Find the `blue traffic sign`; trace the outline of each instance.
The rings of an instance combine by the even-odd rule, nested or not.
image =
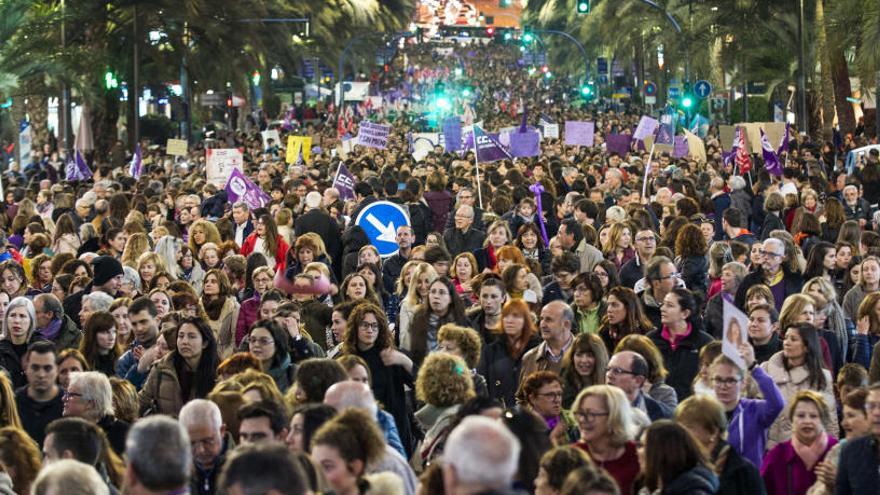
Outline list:
[[[657,88],[655,83],[650,81],[646,81],[644,85],[644,89],[645,95],[649,96],[653,96],[656,94]]]
[[[680,88],[678,87],[670,86],[668,89],[668,97],[672,99],[677,99],[680,95]]]
[[[361,211],[355,220],[355,224],[364,229],[371,243],[377,250],[381,257],[392,256],[398,252],[398,246],[396,240],[396,234],[397,228],[404,225],[410,227],[410,221],[407,210],[400,205],[387,201],[378,201],[370,204]]]
[[[704,99],[710,96],[713,89],[711,85],[708,81],[704,80],[698,80],[694,85],[694,93],[700,98]]]

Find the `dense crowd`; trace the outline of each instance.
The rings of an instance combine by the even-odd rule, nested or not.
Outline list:
[[[465,46],[446,57],[425,44],[405,48],[407,64],[377,85],[386,91],[383,107],[357,109],[357,116],[394,124],[388,147],[344,149],[339,137],[357,128],[347,111],[318,113],[318,121],[285,131],[314,138],[309,162],[286,163],[279,143],[263,142],[256,120],[251,131],[220,133],[196,144],[182,160],[165,156],[162,146],[145,147],[144,173],[132,178],[120,150],[92,158],[93,179],[54,182],[58,164],[48,146],[23,167],[13,164],[6,170],[0,217],[0,367],[0,493],[71,494],[416,494],[828,494],[875,493],[880,482],[880,165],[875,151],[846,174],[842,152],[867,143],[865,135],[847,136],[841,148],[797,136],[783,153],[785,168],[780,178],[763,171],[760,159],[745,173],[723,158],[715,126],[708,131],[706,162],[672,157],[635,148],[624,155],[606,150],[607,135],[634,132],[640,109],[612,110],[604,101],[581,105],[563,81],[529,74],[512,48]],[[574,147],[545,138],[539,157],[478,164],[472,151],[446,153],[439,145],[422,160],[412,159],[407,136],[424,130],[428,96],[458,68],[474,92],[452,104],[493,129],[520,124],[521,115],[596,122],[595,147]],[[263,208],[229,200],[225,189],[205,180],[205,148],[238,147],[244,154],[244,172],[272,198]],[[383,258],[354,218],[379,199],[400,204],[411,222],[396,229],[397,254]],[[747,340],[725,335],[725,300],[747,315]],[[341,164],[355,175],[354,198],[343,201],[332,180]]]

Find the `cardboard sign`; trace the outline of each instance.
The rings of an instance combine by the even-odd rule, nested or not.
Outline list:
[[[241,152],[235,148],[227,149],[206,149],[206,173],[207,181],[215,185],[219,188],[224,188],[233,170],[243,171],[243,158]],[[145,158],[144,163],[147,163]]]
[[[188,151],[188,144],[186,140],[172,139],[168,139],[166,146],[166,154],[176,156],[185,156]]]

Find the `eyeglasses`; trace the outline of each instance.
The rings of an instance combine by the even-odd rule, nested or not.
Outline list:
[[[258,345],[262,347],[270,345],[274,343],[274,339],[266,337],[262,337],[260,338],[250,338],[248,341],[249,345]]]
[[[577,420],[581,422],[591,422],[601,417],[605,417],[610,416],[608,412],[581,411],[575,411],[574,415]]]
[[[378,331],[379,327],[379,326],[378,322],[364,322],[366,321],[359,323],[359,328],[365,330],[369,330]]]
[[[538,393],[535,394],[542,397],[546,397],[552,399],[562,399],[563,395],[562,391],[558,392]]]
[[[615,376],[625,374],[633,375],[636,376],[634,372],[630,370],[626,370],[622,368],[616,367],[611,367],[607,368],[606,373]]]
[[[716,386],[725,387],[733,386],[737,384],[740,380],[736,378],[729,378],[713,377],[713,381]]]
[[[760,250],[759,253],[763,256],[781,257],[785,256],[783,254],[772,252],[773,251]]]
[[[644,236],[642,237],[638,237],[637,236],[636,241],[641,242],[656,242],[656,238],[653,236]]]
[[[73,397],[83,397],[84,395],[80,393],[71,392],[66,390],[63,394],[62,399],[67,399]]]
[[[880,402],[865,402],[865,407],[867,411],[880,411]]]
[[[676,272],[673,272],[666,276],[661,276],[656,280],[664,280],[674,278],[676,278],[680,276],[680,274]]]

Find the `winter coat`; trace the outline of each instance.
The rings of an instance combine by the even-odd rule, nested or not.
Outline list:
[[[777,311],[779,311],[785,298],[793,294],[800,293],[804,282],[802,276],[798,273],[792,272],[783,264],[783,279],[780,283],[784,284],[784,293],[785,297],[779,298],[775,301]],[[737,291],[735,299],[735,305],[739,308],[745,308],[746,296],[747,291],[755,285],[766,284],[764,277],[764,271],[760,269],[750,273],[744,278]]]
[[[665,367],[670,371],[666,379],[666,383],[675,389],[678,399],[682,401],[690,396],[693,379],[699,373],[699,352],[702,347],[713,341],[712,337],[693,325],[689,335],[679,341],[674,350],[669,341],[662,336],[662,329],[652,331],[647,335],[658,348],[664,360]]]
[[[58,335],[53,341],[57,352],[70,348],[73,349],[78,349],[83,334],[81,330],[77,327],[75,322],[69,316],[63,315],[63,322]],[[38,332],[34,332],[31,337],[29,344],[39,340],[44,340]]]
[[[676,264],[681,278],[688,289],[697,294],[704,300],[708,291],[708,260],[706,256],[689,256],[685,257],[677,257]]]
[[[880,452],[877,447],[877,440],[872,434],[864,437],[847,442],[841,450],[837,473],[835,494],[842,495],[875,493],[880,485]]]
[[[508,350],[505,336],[500,336],[483,348],[481,359],[477,372],[485,377],[488,387],[489,396],[503,402],[507,408],[516,405],[515,396],[519,386],[519,380],[523,363],[523,358],[529,350],[538,346],[541,342],[540,337],[534,336],[526,345],[520,356],[511,356]]]
[[[286,269],[286,257],[289,247],[288,245],[281,236],[277,236],[276,241],[275,266],[274,268],[276,272],[284,272]],[[254,251],[256,246],[256,242],[264,242],[264,240],[259,238],[255,231],[245,239],[241,248],[240,253],[241,255],[246,257]]]
[[[256,293],[255,296],[244,301],[240,304],[238,316],[236,324],[235,335],[235,346],[239,347],[242,341],[247,334],[251,325],[259,319],[259,312],[260,300]]]
[[[768,429],[773,425],[785,407],[785,399],[771,377],[761,367],[757,367],[752,370],[751,375],[761,392],[763,399],[741,398],[730,417],[727,439],[733,449],[756,466],[760,466],[764,455]]]
[[[439,232],[443,231],[447,221],[447,218],[452,208],[455,199],[449,191],[444,190],[442,191],[428,191],[424,193],[423,198],[432,212],[432,231]]]
[[[714,495],[717,491],[720,485],[717,476],[707,467],[703,465],[698,465],[681,474],[661,490],[661,495]]]
[[[781,218],[777,215],[773,213],[768,212],[764,219],[760,234],[760,238],[762,241],[770,237],[770,233],[774,230],[785,230],[785,225]]]
[[[343,248],[341,234],[338,223],[328,214],[321,209],[315,208],[309,210],[296,219],[294,223],[294,232],[297,237],[309,232],[318,234],[324,242],[326,251],[333,261],[341,257]]]
[[[355,225],[344,231],[342,235],[342,241],[343,247],[341,260],[333,260],[334,265],[341,262],[341,275],[344,279],[348,274],[353,272],[357,269],[358,263],[359,252],[362,247],[370,244],[369,238],[364,230],[359,226]]]
[[[734,450],[725,440],[720,440],[713,454],[713,462],[715,469],[721,471],[717,473],[720,484],[717,495],[739,495],[743,494],[754,495],[766,495],[766,490],[758,468]]]
[[[821,393],[827,404],[836,404],[833,388],[834,382],[829,370],[821,369],[826,381],[824,390],[815,390],[808,380],[808,372],[806,366],[802,365],[786,371],[783,362],[783,355],[781,351],[772,356],[769,360],[760,365],[772,379],[781,392],[785,400],[786,404],[790,404],[797,392],[804,390],[812,390]],[[770,428],[768,435],[768,449],[772,449],[778,444],[790,439],[792,426],[790,421],[785,414],[780,414]],[[836,408],[832,407],[830,411],[831,419],[828,431],[832,436],[837,437],[839,433],[839,429]]]
[[[221,361],[225,359],[235,352],[235,345],[236,325],[240,308],[239,304],[235,298],[230,296],[226,299],[220,313],[219,318],[215,320],[207,319],[209,325],[213,331],[217,341],[218,351]]]
[[[745,217],[746,225],[748,225],[752,210],[751,203],[751,198],[746,190],[742,189],[740,190],[732,191],[730,194],[730,207],[734,207],[740,210]],[[720,215],[716,215],[716,223],[720,223]]]
[[[11,381],[12,386],[14,391],[20,387],[27,385],[27,381],[22,363],[23,358],[26,352],[26,346],[14,346],[11,340],[4,338],[0,340],[0,366],[7,374]]]
[[[152,413],[157,414],[163,414],[176,417],[185,403],[195,398],[195,387],[191,387],[190,396],[185,400],[181,397],[182,393],[178,375],[173,362],[176,352],[171,352],[159,361],[152,367],[145,383],[138,395],[141,414],[150,409],[155,401],[156,408]]]
[[[787,440],[770,450],[764,458],[761,468],[761,474],[769,495],[804,495],[807,491],[816,481],[817,477],[813,469],[808,470],[793,448],[791,440]],[[827,447],[818,462],[822,461],[838,440],[829,435]]]

